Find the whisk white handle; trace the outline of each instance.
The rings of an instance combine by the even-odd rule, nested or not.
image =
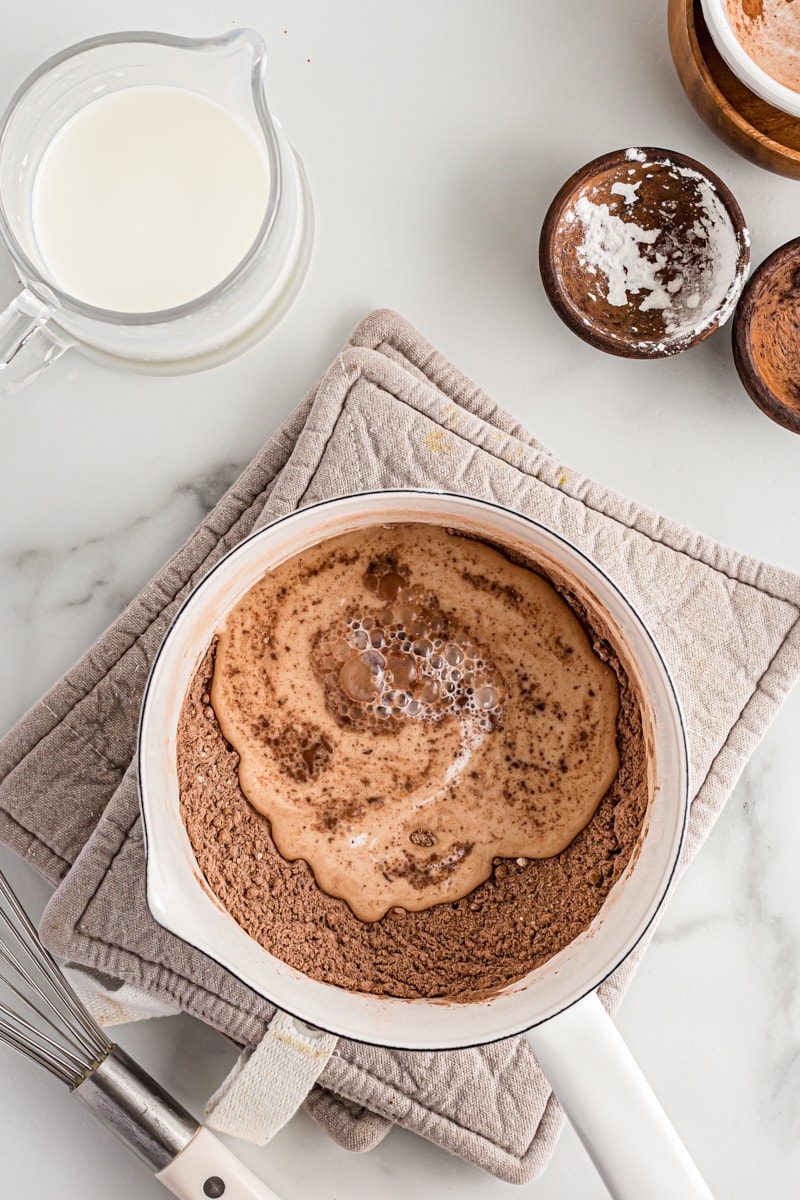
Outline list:
[[[106,1056],[72,1093],[144,1160],[161,1182],[182,1200],[279,1200],[214,1134],[202,1126],[135,1062],[115,1045]]]
[[[164,1168],[155,1177],[181,1200],[274,1200],[278,1200],[278,1196],[261,1181],[210,1131],[202,1126],[182,1151]]]
[[[0,933],[6,930],[10,945],[0,935],[0,958],[42,1003],[42,1012],[2,973],[0,983],[6,984],[26,1008],[26,1016],[15,1015],[6,1005],[0,1005],[0,1039],[31,1057],[71,1087],[71,1094],[136,1153],[179,1200],[279,1200],[227,1147],[205,1128],[119,1047],[112,1044],[96,1024],[50,954],[40,942],[35,928],[0,870]],[[37,1014],[49,1031],[45,1033],[28,1019],[27,1010]],[[17,951],[25,964],[20,966]],[[61,1042],[53,1039],[61,1033]]]

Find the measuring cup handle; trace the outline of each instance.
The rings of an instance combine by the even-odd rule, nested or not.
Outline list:
[[[593,993],[527,1033],[527,1038],[553,1090],[614,1200],[713,1200],[713,1196],[597,995]]]
[[[57,333],[49,323],[53,311],[43,304],[27,290],[23,290],[0,315],[0,391],[7,394],[15,391],[37,376],[68,349],[71,343],[61,332]]]

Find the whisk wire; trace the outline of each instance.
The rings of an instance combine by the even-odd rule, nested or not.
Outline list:
[[[80,1051],[81,1045],[80,1040],[70,1023],[65,1024],[63,1012],[22,962],[13,954],[5,943],[0,940],[0,959],[6,963],[19,979],[23,981],[55,1017],[58,1024],[38,1007],[5,976],[0,977],[0,984],[19,998],[26,1007],[36,1014],[41,1022],[45,1023],[65,1040],[69,1040],[75,1049]],[[20,947],[37,968],[41,971],[45,969],[32,948],[28,946],[6,914],[0,909],[0,917]],[[47,976],[57,995],[60,990]],[[6,1010],[7,1016],[22,1020]]]
[[[41,1031],[38,1025],[33,1025],[18,1012],[9,1008],[0,1000],[0,1014],[24,1029],[29,1033],[38,1037],[44,1042],[59,1050],[79,1064],[82,1060],[73,1050],[80,1051],[78,1046],[66,1050],[61,1043],[53,1041],[48,1035]],[[57,1033],[62,1032],[39,1011],[9,980],[2,980],[5,987],[22,1001],[39,1019],[42,1024],[46,1024]]]
[[[19,1014],[0,1002],[0,1016],[8,1019],[13,1024],[2,1026],[3,1031],[27,1042],[35,1040],[41,1051],[52,1056],[53,1060],[58,1062],[66,1069],[71,1069],[74,1077],[79,1078],[85,1069],[85,1065],[83,1061],[62,1045],[54,1041],[41,1031],[37,1026],[33,1025]]]
[[[20,1050],[74,1087],[79,1083],[91,1062],[106,1057],[112,1045],[85,1009],[72,987],[61,973],[55,959],[41,944],[36,930],[0,871],[0,896],[5,904],[0,909],[0,959],[38,999],[38,1005],[4,974],[0,976],[0,984],[13,994],[38,1021],[35,1026],[19,1013],[0,1003],[0,1039]],[[57,1042],[42,1030],[42,1024],[59,1037]],[[4,935],[4,926],[11,938]]]
[[[1,907],[0,915],[18,944],[44,978],[75,1024],[70,1031],[80,1040],[82,1034],[87,1040],[94,1055],[101,1056],[107,1053],[111,1044],[86,1010],[72,987],[62,974],[56,960],[40,942],[36,929],[3,875],[0,871],[0,893],[21,927],[17,928]],[[63,1028],[64,1014],[47,995],[35,988]],[[19,973],[21,965],[15,958],[15,968]],[[11,954],[10,948],[6,945],[5,950]]]
[[[0,984],[15,995],[24,1005],[38,1016],[41,1022],[45,1023],[50,1029],[61,1036],[65,1036],[64,1031],[63,1017],[46,993],[39,985],[35,979],[24,967],[8,953],[3,943],[0,940],[0,960],[4,961],[35,993],[58,1019],[59,1024],[52,1020],[44,1013],[17,987],[6,977],[0,975]],[[75,1049],[81,1049],[76,1041]]]
[[[0,1042],[4,1043],[27,1057],[50,1072],[71,1088],[75,1083],[75,1077],[74,1072],[53,1061],[49,1054],[44,1053],[37,1043],[0,1025]]]

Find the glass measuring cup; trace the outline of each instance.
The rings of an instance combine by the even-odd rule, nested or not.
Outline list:
[[[0,125],[0,236],[15,264],[24,288],[0,316],[0,387],[10,391],[33,378],[70,347],[110,365],[157,374],[181,374],[212,367],[237,355],[262,338],[284,315],[299,292],[309,264],[313,239],[313,211],[303,167],[267,107],[264,89],[266,46],[258,33],[245,28],[210,39],[189,39],[148,32],[117,33],[80,42],[47,61],[19,87]],[[270,175],[265,212],[253,244],[228,276],[206,293],[176,307],[154,312],[122,312],[96,307],[62,290],[51,276],[37,244],[33,220],[33,193],[37,172],[47,148],[66,123],[91,102],[119,91],[144,86],[178,88],[201,95],[221,107],[253,133],[263,151]]]

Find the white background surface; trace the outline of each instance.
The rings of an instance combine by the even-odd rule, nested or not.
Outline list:
[[[800,571],[800,439],[769,422],[749,401],[734,372],[727,329],[681,357],[645,364],[612,359],[579,342],[558,321],[544,298],[535,258],[539,228],[549,200],[572,170],[599,153],[636,143],[682,150],[703,160],[730,185],[750,222],[754,263],[800,231],[800,185],[752,167],[715,140],[688,106],[670,60],[662,0],[565,0],[547,5],[516,0],[411,0],[391,5],[358,0],[280,2],[43,0],[39,5],[4,5],[0,19],[0,105],[42,59],[79,39],[113,29],[154,28],[201,36],[248,23],[263,32],[271,52],[269,100],[307,167],[317,212],[317,245],[305,292],[278,330],[247,357],[203,376],[163,380],[112,373],[72,353],[0,409],[0,730],[7,729],[84,650],[181,541],[313,382],[358,320],[374,307],[393,306],[575,468],[746,552]],[[797,862],[800,843],[800,694],[795,694],[775,721],[705,847],[683,880],[619,1015],[619,1024],[719,1200],[795,1197],[800,1189],[800,908],[797,903]],[[433,1197],[598,1200],[606,1193],[569,1130],[542,1181],[514,1190],[398,1129],[367,1157],[337,1149],[302,1113],[264,1150],[245,1146],[240,1153],[285,1200]],[[159,1198],[161,1187],[44,1074],[4,1053],[0,1059],[0,1194],[6,1200]],[[234,1050],[200,1024],[179,1016],[124,1031],[119,1039],[196,1113],[233,1062]],[[3,850],[0,856],[34,910],[43,904],[48,889]],[[2,298],[14,291],[13,271],[1,258]]]

